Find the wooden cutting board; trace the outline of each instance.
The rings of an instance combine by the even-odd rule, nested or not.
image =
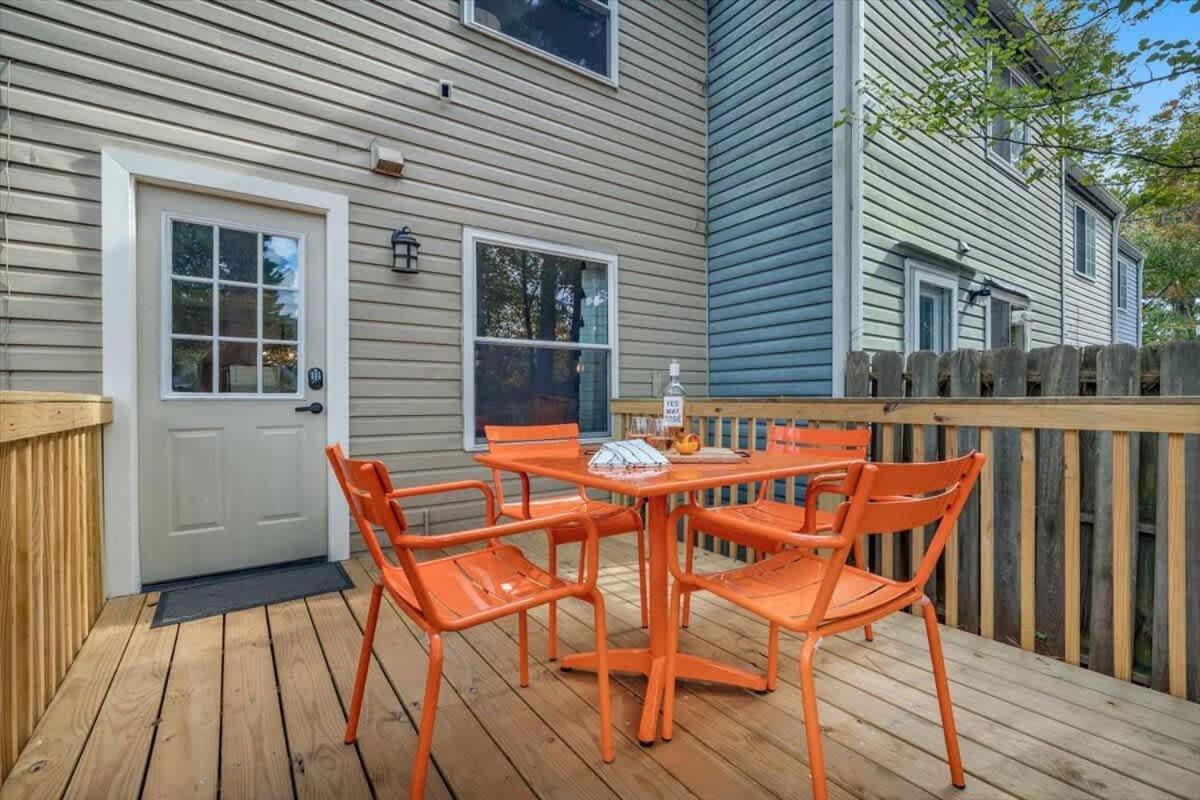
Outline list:
[[[709,447],[703,447],[696,453],[684,455],[671,451],[666,451],[666,456],[671,463],[737,463],[748,457],[748,453],[727,448]]]

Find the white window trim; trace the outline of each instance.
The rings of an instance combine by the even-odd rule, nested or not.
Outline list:
[[[991,340],[992,315],[991,302],[994,298],[1008,303],[1012,306],[1019,306],[1026,314],[1025,321],[1021,324],[1025,331],[1023,349],[1027,351],[1031,349],[1031,342],[1032,326],[1029,317],[1032,307],[1030,299],[1015,293],[992,287],[992,296],[983,299],[987,301],[984,307],[984,350],[992,349]],[[1011,313],[1018,310],[1014,308]]]
[[[113,422],[104,429],[103,455],[104,495],[104,585],[106,597],[140,592],[138,445],[138,369],[136,237],[136,186],[139,181],[148,181],[316,213],[324,217],[326,246],[326,433],[327,443],[349,442],[349,285],[348,196],[212,167],[206,164],[105,146],[101,151],[102,293],[102,391],[113,400]],[[330,471],[326,470],[328,561],[341,561],[349,557],[350,536],[341,489]]]
[[[1100,214],[1094,209],[1073,197],[1071,217],[1072,257],[1071,271],[1077,277],[1093,283],[1097,283],[1098,259],[1098,244],[1093,242],[1093,270],[1090,274],[1078,270],[1076,232],[1077,218],[1076,211],[1081,208],[1093,221],[1093,236],[1098,243],[1099,238],[1096,228]]]
[[[465,26],[556,63],[580,74],[614,87],[619,87],[619,57],[618,44],[619,0],[609,0],[607,5],[589,0],[580,0],[581,3],[599,10],[607,10],[610,16],[608,51],[609,65],[609,75],[603,75],[575,64],[568,60],[516,38],[476,22],[474,18],[475,0],[461,0],[461,21]]]
[[[615,253],[590,250],[542,240],[464,226],[462,241],[463,280],[462,291],[462,325],[463,329],[462,352],[462,379],[463,447],[467,452],[486,451],[486,443],[475,443],[475,373],[474,366],[476,342],[512,343],[507,339],[477,338],[476,244],[483,242],[606,264],[607,269],[608,295],[608,346],[569,342],[539,342],[540,346],[568,349],[596,349],[610,351],[610,400],[619,397],[618,257]],[[585,437],[583,441],[606,441],[609,436]],[[610,412],[610,432],[612,424]]]
[[[1012,178],[1028,189],[1029,185],[1026,174],[1010,161],[1006,161],[994,152],[991,146],[991,128],[993,120],[989,120],[985,123],[983,142],[985,159],[999,168]],[[1025,73],[1018,68],[1010,67],[1003,68],[1011,73],[1016,81],[1027,86],[1031,81]],[[1028,149],[1029,123],[1025,122],[1025,141],[1022,146],[1023,150]],[[993,68],[990,59],[988,68],[989,78]]]
[[[958,311],[959,283],[956,276],[921,262],[905,259],[905,295],[904,314],[905,336],[905,353],[911,353],[919,351],[918,297],[920,285],[924,283],[950,290],[950,340],[947,352],[957,349],[958,337]]]
[[[255,284],[215,279],[185,279],[197,283],[205,283],[213,287],[214,314],[219,301],[217,294],[220,284],[255,288],[259,296],[259,314],[256,322],[257,334],[254,338],[219,336],[214,318],[213,332],[210,336],[172,334],[172,315],[171,292],[174,275],[168,268],[171,263],[171,223],[177,220],[246,231],[246,225],[234,221],[203,217],[182,212],[168,210],[162,213],[161,297],[160,342],[160,397],[164,400],[277,400],[296,401],[304,396],[304,381],[307,363],[306,359],[305,324],[307,316],[306,280],[303,274],[298,278],[295,290],[298,294],[301,313],[295,342],[262,337],[262,292],[273,287],[263,285],[261,271]],[[258,392],[176,392],[171,389],[171,342],[176,339],[214,342],[214,355],[220,351],[215,345],[220,341],[255,343],[258,353]],[[262,347],[271,344],[295,345],[297,349],[297,390],[292,393],[263,393],[262,388]],[[299,232],[253,227],[259,238],[259,263],[262,267],[261,243],[263,235],[287,236],[298,240],[300,263],[305,270],[306,236]],[[217,259],[219,244],[214,236],[213,256]]]

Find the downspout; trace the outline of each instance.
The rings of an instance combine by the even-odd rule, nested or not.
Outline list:
[[[1110,342],[1118,342],[1118,310],[1117,306],[1118,290],[1117,282],[1119,275],[1118,262],[1119,254],[1120,227],[1126,212],[1122,210],[1116,214],[1113,220],[1110,245],[1110,272],[1111,276],[1110,297],[1110,323],[1111,329]]]
[[[1058,241],[1060,290],[1059,294],[1060,316],[1060,333],[1058,343],[1065,344],[1066,324],[1066,278],[1068,266],[1065,260],[1065,238],[1069,234],[1065,217],[1066,211],[1066,179],[1067,167],[1065,158],[1060,157],[1059,206],[1059,222],[1060,236]]]

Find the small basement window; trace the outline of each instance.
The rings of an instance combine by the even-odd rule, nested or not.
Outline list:
[[[463,242],[464,276],[464,446],[473,450],[485,443],[484,428],[487,424],[514,425],[577,422],[584,438],[603,438],[611,435],[609,400],[616,385],[616,256],[502,234],[466,229]]]
[[[615,84],[617,80],[617,0],[462,0],[463,22],[472,27],[548,57],[572,68]]]

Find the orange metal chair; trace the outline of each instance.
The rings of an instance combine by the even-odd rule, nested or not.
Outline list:
[[[337,444],[327,447],[327,455],[369,551],[380,574],[373,588],[345,736],[347,745],[355,741],[382,594],[385,589],[398,607],[426,632],[429,642],[429,660],[410,795],[415,800],[423,797],[435,721],[443,661],[442,633],[459,631],[514,614],[519,615],[520,686],[529,685],[527,611],[572,596],[594,606],[600,718],[600,748],[605,763],[614,759],[604,603],[596,584],[599,557],[597,526],[587,513],[575,512],[494,526],[495,505],[491,489],[482,481],[463,481],[395,490],[382,462],[348,459]],[[434,536],[410,535],[399,499],[462,490],[479,490],[485,498],[488,527]],[[584,558],[579,581],[569,583],[531,563],[517,547],[500,543],[500,538],[539,529],[548,524],[564,530],[577,529],[583,542]],[[455,548],[486,541],[486,547],[432,560],[417,561],[417,551]],[[374,528],[381,527],[390,539],[399,567],[385,556]]]
[[[588,514],[594,521],[600,538],[629,533],[636,534],[642,627],[648,626],[647,587],[643,524],[639,506],[623,506],[589,498],[581,486],[574,493],[532,499],[530,493],[530,483],[527,475],[520,474],[522,493],[520,501],[505,502],[501,471],[493,468],[493,482],[500,505],[499,517],[520,521],[543,521],[548,537],[548,570],[553,573],[557,571],[557,549],[559,545],[584,541],[580,527],[556,527],[545,522],[548,516],[569,512]],[[503,426],[485,426],[485,434],[491,452],[530,457],[552,457],[575,458],[580,453],[579,428],[575,423],[549,425]],[[549,660],[557,659],[557,604],[552,602],[549,612]]]
[[[955,460],[915,464],[860,464],[849,470],[844,481],[851,498],[838,507],[830,534],[799,533],[765,523],[754,523],[752,532],[782,547],[762,561],[724,572],[701,574],[679,569],[677,544],[669,565],[675,579],[672,590],[669,631],[672,638],[667,657],[662,729],[664,740],[672,737],[675,696],[675,676],[682,595],[707,590],[767,620],[773,633],[780,627],[806,635],[799,658],[804,720],[815,800],[827,798],[825,771],[812,661],[822,638],[868,624],[914,604],[922,605],[952,782],[959,789],[965,785],[935,609],[923,591],[983,465],[984,457],[974,452]],[[906,581],[891,580],[845,564],[852,550],[865,534],[890,534],[933,523],[939,522],[914,578]],[[714,511],[690,504],[677,508],[667,521],[670,526],[684,516],[704,526]],[[778,640],[774,637],[768,655],[768,675],[777,672]],[[828,557],[818,556],[816,550],[829,551]]]
[[[762,483],[753,502],[710,509],[700,530],[690,526],[685,537],[685,568],[689,573],[693,570],[695,538],[701,532],[744,546],[758,558],[778,551],[782,546],[779,542],[753,533],[754,526],[764,524],[797,532],[812,533],[831,529],[835,512],[816,509],[817,499],[824,494],[846,494],[844,474],[817,475],[808,481],[804,507],[775,500],[769,482]],[[871,428],[833,429],[777,425],[771,422],[767,430],[765,451],[779,453],[826,451],[841,457],[849,456],[865,459],[871,436]],[[690,622],[690,594],[684,600],[682,623],[686,628]],[[861,567],[864,563],[861,544],[855,549],[855,563]]]

